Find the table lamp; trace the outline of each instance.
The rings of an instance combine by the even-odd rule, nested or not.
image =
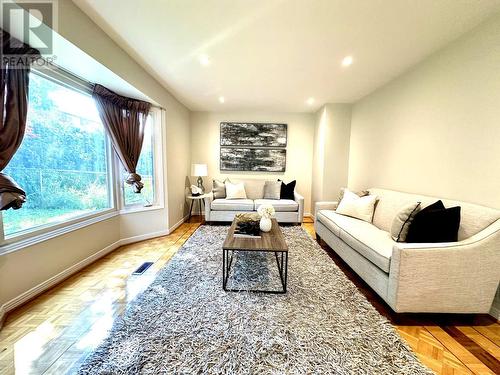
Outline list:
[[[196,176],[198,177],[197,181],[197,185],[202,191],[203,194],[204,192],[203,180],[202,177],[208,176],[208,169],[206,164],[192,164],[192,168],[191,173],[192,176]]]

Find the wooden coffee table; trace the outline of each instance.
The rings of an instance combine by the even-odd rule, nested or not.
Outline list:
[[[270,232],[261,232],[261,238],[244,238],[234,237],[234,232],[236,225],[236,218],[232,223],[227,236],[223,244],[223,289],[226,291],[246,291],[268,293],[276,293],[281,294],[286,293],[287,285],[288,248],[281,230],[276,219],[272,219],[272,227]],[[228,289],[227,284],[234,253],[235,251],[250,252],[254,251],[261,252],[274,252],[283,289],[281,290]]]

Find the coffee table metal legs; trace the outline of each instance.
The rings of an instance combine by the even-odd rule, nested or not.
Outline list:
[[[275,252],[275,256],[278,267],[281,280],[283,288],[283,292],[286,293],[287,285],[287,274],[288,256],[288,252]],[[278,253],[280,253],[281,262],[280,260],[279,260]]]
[[[244,289],[228,289],[227,284],[233,259],[234,251],[246,251],[244,250],[235,250],[223,249],[223,289],[226,291],[232,291],[237,292],[242,291],[255,292],[268,293],[279,294],[283,294],[287,292],[287,279],[288,257],[288,251],[265,251],[268,252],[274,252],[282,286],[283,290],[266,290]]]
[[[227,281],[229,274],[230,268],[232,263],[234,251],[230,250],[223,250],[223,289],[226,290]],[[229,251],[231,251],[231,256],[229,259]]]

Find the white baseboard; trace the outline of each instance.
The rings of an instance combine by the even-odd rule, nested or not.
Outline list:
[[[163,231],[159,231],[145,234],[141,235],[134,236],[127,238],[122,239],[116,242],[119,246],[123,246],[129,244],[138,242],[158,237],[165,236],[171,233],[169,230],[161,230]]]
[[[121,239],[109,245],[61,272],[54,276],[23,293],[0,306],[0,327],[1,329],[6,314],[14,309],[31,300],[40,294],[60,283],[82,269],[120,247],[129,244],[149,239],[167,235],[170,233],[183,223],[187,217],[186,216],[169,230],[165,230],[127,238]]]
[[[171,227],[168,230],[168,234],[172,233],[174,231],[181,225],[186,221],[189,216],[190,215],[185,215],[185,216]]]
[[[99,251],[86,258],[61,272],[9,301],[4,304],[0,308],[3,312],[5,314],[32,299],[38,295],[51,288],[100,258],[106,255],[120,246],[121,240],[107,246]]]

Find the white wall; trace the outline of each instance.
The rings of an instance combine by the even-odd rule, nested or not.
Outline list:
[[[312,181],[312,204],[318,201],[336,201],[341,187],[347,187],[348,177],[349,144],[350,134],[351,112],[351,105],[347,104],[325,104],[316,114],[315,122],[314,143],[313,170]]]
[[[223,179],[227,177],[231,178],[246,177],[252,178],[281,179],[287,182],[297,180],[296,190],[305,197],[305,213],[310,213],[311,201],[311,186],[314,127],[314,114],[284,113],[244,112],[221,113],[207,112],[192,112],[191,117],[191,158],[193,163],[204,163],[208,164],[209,177],[204,179],[206,188],[211,190],[213,177]],[[288,124],[288,133],[286,171],[282,173],[240,172],[221,172],[219,167],[220,137],[220,123],[225,121],[244,122],[276,122]],[[195,183],[196,178],[192,178],[192,182]]]
[[[183,219],[185,211],[184,200],[184,180],[189,173],[190,160],[189,147],[190,138],[189,111],[132,59],[84,14],[70,1],[59,1],[58,18],[59,24],[58,33],[134,86],[166,109],[166,119],[163,131],[163,156],[164,162],[165,208],[141,213],[133,213],[115,217],[72,232],[59,237],[0,256],[0,322],[2,313],[2,306],[8,305],[22,294],[78,263],[92,256],[123,238],[164,232]]]
[[[500,16],[496,16],[423,62],[407,73],[353,105],[349,171],[349,187],[358,189],[376,186],[468,201],[500,209]]]

